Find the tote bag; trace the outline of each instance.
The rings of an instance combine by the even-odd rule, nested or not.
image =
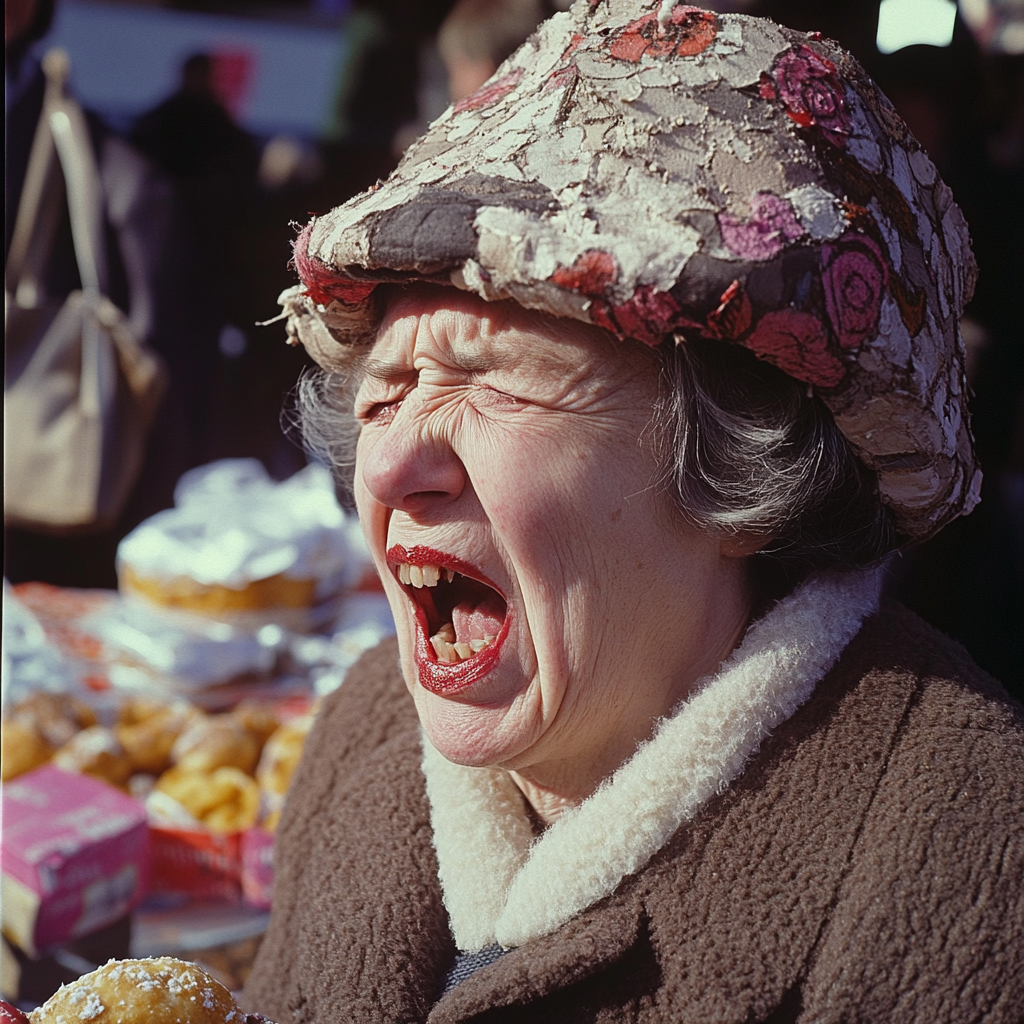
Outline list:
[[[141,468],[146,436],[163,391],[164,371],[159,357],[136,337],[124,313],[106,296],[107,277],[103,241],[103,204],[100,178],[83,110],[64,92],[69,65],[63,51],[50,51],[43,60],[47,83],[42,113],[34,140],[5,272],[5,522],[41,532],[74,533],[105,529],[117,520]],[[70,217],[75,255],[82,287],[57,304],[46,297],[41,284],[65,194]]]

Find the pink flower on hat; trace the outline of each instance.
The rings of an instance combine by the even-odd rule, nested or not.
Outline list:
[[[657,12],[652,12],[630,23],[613,38],[609,50],[612,57],[636,63],[646,54],[653,57],[694,56],[706,50],[715,39],[718,31],[718,19],[713,13],[697,7],[678,4],[672,11],[665,29],[660,25]]]
[[[724,243],[733,254],[743,259],[755,261],[764,261],[777,254],[787,242],[795,240],[804,234],[804,230],[797,219],[791,205],[785,200],[768,192],[757,192],[751,200],[751,217],[744,221],[728,213],[721,213],[718,219]]]
[[[840,147],[844,147],[851,127],[851,118],[847,107],[843,85],[832,62],[821,56],[808,46],[801,44],[782,55],[775,63],[769,79],[762,78],[760,92],[762,97],[769,99],[781,98],[791,119],[802,126],[817,125],[829,141]]]
[[[743,344],[761,358],[775,365],[794,378],[822,387],[834,387],[842,381],[846,372],[843,362],[828,349],[827,331],[819,319],[810,313],[788,308],[765,314]]]
[[[822,280],[828,317],[841,346],[845,348],[854,348],[877,335],[882,296],[889,280],[888,267],[879,247],[873,240],[865,236],[856,235],[846,238],[834,245],[825,245],[822,250]]]

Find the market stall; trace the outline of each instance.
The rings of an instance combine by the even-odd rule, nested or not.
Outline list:
[[[68,590],[34,582],[5,588],[3,694],[3,997],[29,1009],[55,990],[109,958],[173,955],[200,962],[229,989],[239,989],[265,927],[272,898],[274,831],[319,698],[337,687],[360,654],[394,629],[354,517],[339,507],[328,471],[313,464],[283,483],[273,482],[256,460],[227,460],[186,473],[175,492],[175,507],[146,520],[121,543],[118,555],[119,591]]]

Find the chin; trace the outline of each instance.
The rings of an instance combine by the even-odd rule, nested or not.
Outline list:
[[[421,724],[432,745],[449,761],[473,767],[511,767],[536,743],[542,730],[516,705],[482,706],[453,701],[418,688],[413,692]]]

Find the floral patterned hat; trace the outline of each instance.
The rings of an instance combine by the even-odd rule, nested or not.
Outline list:
[[[882,500],[893,508],[902,534],[922,539],[977,503],[980,482],[967,421],[964,357],[958,321],[977,274],[965,221],[930,159],[855,60],[832,42],[748,16],[713,13],[672,1],[578,0],[570,12],[553,16],[476,94],[453,105],[411,149],[390,179],[307,225],[296,241],[295,260],[303,284],[282,295],[290,330],[324,366],[336,361],[340,346],[365,340],[372,290],[381,282],[428,280],[591,323],[648,345],[699,336],[743,346],[818,392],[857,454],[877,473]]]

